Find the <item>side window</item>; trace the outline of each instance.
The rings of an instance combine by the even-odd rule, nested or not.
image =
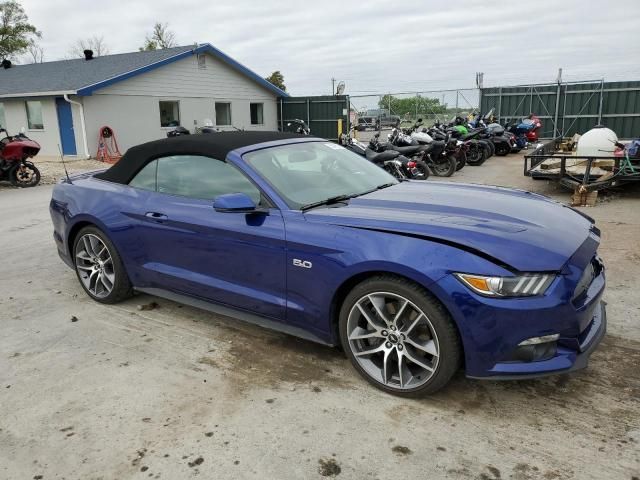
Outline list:
[[[44,128],[43,122],[42,105],[41,101],[25,101],[28,125],[29,130],[43,130]]]
[[[179,101],[159,101],[160,117],[160,123],[161,127],[174,127],[180,125],[179,106]]]
[[[263,109],[264,103],[250,103],[250,119],[252,125],[264,125],[263,114]]]
[[[247,179],[243,173],[228,163],[207,157],[191,155],[181,155],[161,158],[157,160],[158,165],[157,172],[157,192],[201,199],[213,200],[216,196],[231,193],[245,193],[251,197],[256,204],[260,204],[261,196],[260,191]]]
[[[137,173],[135,177],[129,182],[129,186],[140,189],[147,190],[156,191],[156,182],[158,162],[156,159],[148,164],[141,170]]]
[[[231,114],[231,103],[225,103],[215,102],[216,126],[228,126],[232,125]]]

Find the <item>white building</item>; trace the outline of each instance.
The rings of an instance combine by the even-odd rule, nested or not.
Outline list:
[[[129,53],[0,68],[0,124],[11,133],[18,133],[23,126],[27,136],[40,143],[43,155],[57,155],[59,144],[65,155],[87,157],[97,155],[99,130],[104,126],[112,127],[122,154],[131,146],[147,141],[165,137],[167,132],[179,124],[193,132],[208,119],[221,129],[277,130],[277,99],[287,94],[209,44],[203,44],[151,51]]]

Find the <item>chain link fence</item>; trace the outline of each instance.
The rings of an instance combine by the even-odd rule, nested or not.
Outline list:
[[[394,92],[360,95],[350,95],[351,109],[351,123],[361,130],[393,127],[398,121],[401,126],[407,126],[412,124],[418,119],[422,119],[424,124],[429,125],[438,122],[448,122],[457,116],[465,116],[478,111],[480,98],[479,89],[471,88],[469,89],[456,89],[430,90],[410,92]]]

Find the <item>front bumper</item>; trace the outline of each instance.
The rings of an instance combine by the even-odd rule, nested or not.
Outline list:
[[[515,298],[490,298],[475,294],[452,275],[447,275],[433,285],[434,292],[443,302],[457,324],[463,342],[466,374],[470,378],[497,379],[520,379],[569,372],[586,367],[590,356],[606,333],[606,310],[602,297],[605,287],[605,272],[602,266],[578,297],[574,294],[589,260],[573,259],[574,263],[570,263],[543,295],[535,297]],[[560,336],[556,342],[548,344],[551,348],[543,355],[527,360],[516,354],[521,343],[529,339],[547,336]]]
[[[555,356],[549,359],[535,362],[516,362],[497,363],[486,376],[479,376],[467,375],[467,378],[499,380],[514,380],[535,378],[558,374],[567,373],[586,368],[590,357],[606,334],[606,326],[607,322],[605,302],[600,301],[592,320],[584,336],[583,343],[578,345],[578,350],[559,345]]]

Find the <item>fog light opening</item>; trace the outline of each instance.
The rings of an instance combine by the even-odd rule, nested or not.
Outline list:
[[[518,344],[518,346],[538,345],[551,342],[556,342],[559,338],[559,334],[551,334],[553,335],[548,335],[537,337],[533,337],[523,341]]]
[[[554,334],[537,337],[533,337],[521,342],[515,350],[511,353],[510,361],[523,362],[531,362],[547,360],[553,358],[557,352],[557,341],[559,338],[559,334]]]

